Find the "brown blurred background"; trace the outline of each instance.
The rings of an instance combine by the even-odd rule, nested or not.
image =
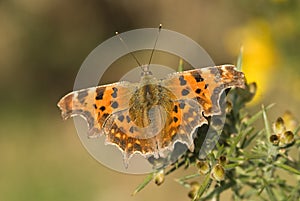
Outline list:
[[[249,81],[258,81],[258,95],[249,108],[254,111],[258,109],[262,103],[267,104],[275,102],[276,106],[269,113],[272,120],[287,110],[291,110],[299,119],[300,83],[299,57],[300,53],[300,4],[298,0],[267,0],[213,1],[195,0],[181,1],[163,0],[144,1],[132,0],[124,1],[101,0],[97,1],[69,0],[5,0],[0,2],[0,89],[1,93],[0,132],[0,200],[6,201],[39,200],[48,201],[83,200],[145,200],[188,200],[187,191],[172,179],[188,173],[181,170],[165,179],[167,180],[160,188],[152,184],[134,197],[130,196],[135,187],[143,180],[144,176],[125,175],[105,168],[91,157],[81,144],[71,120],[62,121],[56,103],[61,97],[72,89],[76,74],[87,55],[100,43],[113,36],[115,31],[122,32],[138,28],[157,27],[160,22],[168,29],[182,33],[199,43],[211,56],[216,64],[235,63],[241,44],[244,49],[243,69]]]

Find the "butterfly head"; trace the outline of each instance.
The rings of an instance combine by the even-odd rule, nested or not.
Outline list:
[[[142,65],[140,66],[142,71],[141,74],[141,80],[152,80],[154,77],[152,72],[150,71],[149,66],[149,65]]]
[[[142,85],[147,84],[154,83],[158,80],[152,75],[154,74],[150,71],[149,66],[150,65],[142,65],[140,66],[142,70],[141,75],[141,81]]]
[[[152,73],[149,68],[149,65],[143,65],[141,67],[142,71],[141,75],[142,77],[145,76],[149,76],[150,75],[151,77]]]

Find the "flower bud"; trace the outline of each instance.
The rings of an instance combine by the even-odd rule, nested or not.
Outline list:
[[[226,156],[222,155],[219,157],[219,164],[221,164],[223,166],[227,164],[227,160]]]
[[[283,133],[280,138],[280,145],[284,145],[283,146],[293,143],[294,140],[294,136],[293,132],[289,131],[287,131]]]
[[[165,177],[164,176],[164,171],[162,170],[158,172],[155,176],[154,180],[155,184],[159,186],[160,185],[164,182]]]
[[[217,181],[221,181],[225,179],[225,170],[223,166],[219,164],[216,164],[213,168],[211,172],[211,178]]]
[[[285,131],[285,127],[283,119],[280,117],[279,117],[273,125],[274,129],[273,127],[275,133],[278,134],[280,134],[284,132]]]
[[[295,131],[297,127],[299,124],[299,122],[295,117],[290,111],[286,111],[283,115],[283,119],[285,123],[285,126],[287,130]],[[293,134],[295,135],[300,134],[300,132],[296,133]]]
[[[257,88],[257,84],[255,82],[251,82],[253,83],[248,84],[249,92],[254,95],[255,93],[256,95]]]
[[[197,194],[198,191],[200,187],[200,184],[197,182],[195,181],[190,183],[191,189],[188,194],[189,198],[194,199]]]
[[[197,164],[198,170],[199,168],[199,173],[203,175],[205,175],[209,172],[210,168],[209,164],[205,161],[198,161]]]
[[[278,136],[273,134],[274,135],[271,135],[269,139],[272,144],[276,146],[279,144],[279,137]]]

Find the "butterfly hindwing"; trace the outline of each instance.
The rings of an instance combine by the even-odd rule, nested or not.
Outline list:
[[[157,136],[159,147],[166,149],[173,150],[176,142],[179,142],[186,145],[192,152],[194,148],[193,145],[193,141],[196,128],[207,122],[205,118],[201,115],[202,109],[196,100],[189,99],[181,100],[174,101],[174,109],[172,113],[168,115],[168,119],[164,127],[161,131]]]
[[[148,132],[152,132],[151,128],[145,127],[147,128],[141,128],[135,125],[135,124],[130,117],[129,109],[125,109],[112,114],[105,123],[104,127],[104,131],[107,135],[106,136],[106,144],[113,144],[120,148],[124,155],[124,160],[128,160],[134,153],[140,153],[144,155],[156,155],[158,151],[157,152],[156,140],[154,135],[150,136],[152,135]]]

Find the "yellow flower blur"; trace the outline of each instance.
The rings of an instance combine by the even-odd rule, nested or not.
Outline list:
[[[225,42],[229,50],[233,55],[237,55],[237,49],[241,46],[243,46],[243,50],[242,71],[245,73],[248,83],[252,82],[256,82],[258,87],[256,95],[251,103],[257,103],[264,95],[269,88],[270,84],[270,79],[274,70],[274,66],[276,58],[276,52],[275,52],[271,33],[270,28],[268,24],[262,20],[253,20],[248,24],[242,27],[239,27],[230,32],[227,37]]]

